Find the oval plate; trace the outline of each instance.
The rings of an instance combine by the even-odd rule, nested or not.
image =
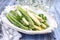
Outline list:
[[[50,27],[46,29],[41,31],[31,31],[22,29],[18,27],[17,27],[10,22],[6,17],[5,14],[6,16],[6,12],[10,12],[8,11],[16,9],[16,5],[12,5],[14,6],[7,6],[4,10],[3,12],[2,10],[1,16],[2,22],[9,27],[20,32],[27,34],[42,34],[51,33],[56,27],[57,29],[57,23],[55,19],[48,13],[40,9],[38,10],[31,10],[33,9],[27,6],[23,6],[23,7],[28,8],[28,9],[33,11],[39,14],[39,13],[43,13],[47,18],[50,26],[48,26]]]

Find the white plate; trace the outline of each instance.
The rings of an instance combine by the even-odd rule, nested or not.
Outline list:
[[[13,8],[17,6],[15,5],[11,6],[7,6],[4,10],[3,12],[2,10],[1,18],[3,23],[9,27],[20,32],[27,34],[42,34],[51,33],[56,27],[57,29],[57,23],[55,19],[50,15],[46,12],[44,12],[44,11],[40,9],[38,10],[34,10],[35,12],[39,14],[39,13],[43,13],[47,18],[50,26],[48,26],[50,27],[46,29],[41,31],[31,31],[22,29],[18,27],[17,27],[10,22],[6,17],[5,15],[7,11],[8,13],[11,9],[12,10],[16,8]],[[29,9],[33,11],[32,9],[27,6],[22,6]]]

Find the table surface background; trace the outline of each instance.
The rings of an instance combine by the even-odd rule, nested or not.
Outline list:
[[[21,33],[23,35],[21,39],[20,37],[20,40],[60,40],[60,0],[56,0],[56,5],[55,3],[54,8],[50,9],[53,11],[51,12],[54,12],[55,17],[58,23],[58,28],[53,31],[52,33],[46,34],[40,35],[42,34],[38,35],[28,35]],[[5,6],[14,4],[15,0],[0,0],[0,15],[2,11],[5,7]],[[0,32],[1,34],[1,30]]]

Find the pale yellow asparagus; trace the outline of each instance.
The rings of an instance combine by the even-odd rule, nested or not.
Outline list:
[[[39,26],[41,25],[40,21],[30,12],[27,10],[28,15],[30,16],[35,23]]]
[[[33,26],[38,30],[42,30],[41,27],[39,27],[35,25]]]
[[[20,13],[18,9],[16,12],[17,12],[19,16],[22,16],[21,11]]]
[[[29,22],[23,17],[22,19],[25,24],[28,25],[29,25]]]
[[[43,28],[47,28],[47,26],[45,24],[41,23],[41,24]]]

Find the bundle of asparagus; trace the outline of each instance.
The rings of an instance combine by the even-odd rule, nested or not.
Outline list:
[[[8,14],[7,12],[6,16],[10,22],[14,24],[16,26],[23,29],[27,30],[31,30],[40,31],[45,29],[50,26],[48,24],[47,22],[47,18],[44,14],[40,14],[38,15],[34,12],[30,10],[26,9],[19,5],[18,5],[16,10],[11,10]]]

